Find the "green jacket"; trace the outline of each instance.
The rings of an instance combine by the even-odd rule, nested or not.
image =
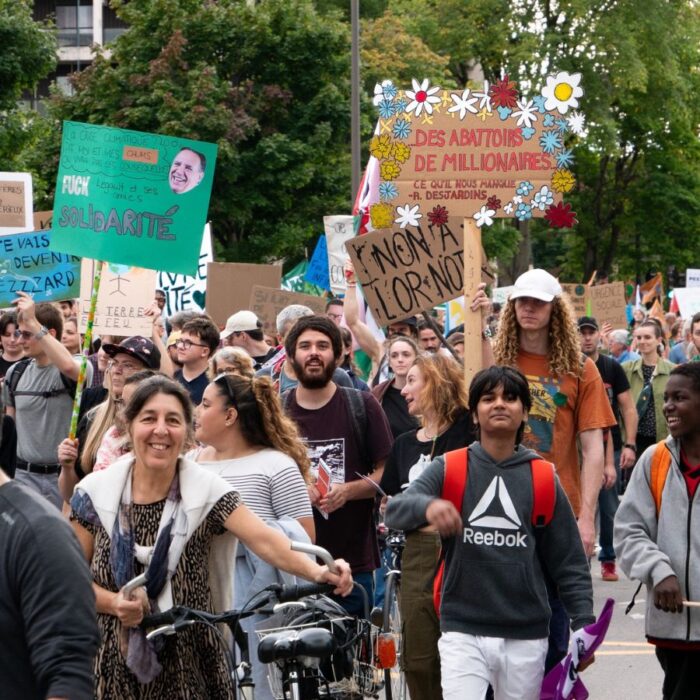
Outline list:
[[[663,358],[659,358],[656,368],[651,381],[654,401],[656,432],[656,440],[660,441],[668,437],[668,428],[663,412],[663,394],[668,381],[670,372],[676,365]],[[642,369],[642,359],[624,362],[622,366],[629,381],[633,400],[636,404],[644,386],[644,379]],[[633,441],[636,437],[630,436]]]

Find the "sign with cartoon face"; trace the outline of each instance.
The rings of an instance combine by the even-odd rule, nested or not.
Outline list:
[[[110,262],[195,276],[198,267],[202,232],[206,221],[217,151],[214,144],[128,130],[73,122],[64,122],[62,144],[54,203],[52,250]]]
[[[507,76],[481,89],[446,90],[430,84],[429,80],[414,81],[411,90],[399,90],[388,80],[375,89],[375,102],[380,116],[377,131],[370,144],[370,152],[379,162],[379,201],[370,206],[371,225],[376,229],[425,223],[440,224],[452,216],[473,218],[478,227],[491,225],[496,217],[513,217],[523,222],[534,217],[544,217],[553,227],[571,227],[575,222],[575,214],[562,201],[562,196],[573,188],[571,137],[584,132],[584,118],[577,110],[581,94],[580,75],[561,72],[548,78],[540,93],[531,98],[520,95],[515,82]]]

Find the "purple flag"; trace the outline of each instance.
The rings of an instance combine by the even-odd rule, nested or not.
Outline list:
[[[579,664],[588,660],[604,640],[613,614],[614,599],[607,599],[596,622],[582,628],[572,634],[567,656],[544,677],[541,691],[540,700],[585,700],[590,696],[576,670]]]

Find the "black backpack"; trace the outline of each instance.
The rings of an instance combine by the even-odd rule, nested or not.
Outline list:
[[[27,391],[21,390],[17,391],[17,387],[22,376],[32,360],[31,358],[23,358],[13,365],[8,371],[9,378],[7,381],[7,387],[10,396],[14,402],[16,396],[40,396],[46,399],[65,394],[69,395],[73,400],[77,386],[77,382],[60,373],[62,384],[61,388],[41,392],[35,391]]]

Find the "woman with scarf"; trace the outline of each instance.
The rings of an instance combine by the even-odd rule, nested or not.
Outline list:
[[[242,503],[239,494],[218,476],[180,456],[192,427],[192,405],[186,392],[177,382],[157,375],[141,383],[124,411],[133,452],[103,471],[89,474],[77,487],[71,503],[73,526],[92,569],[102,641],[95,663],[95,694],[97,698],[143,699],[200,698],[234,698],[234,693],[219,640],[211,629],[197,625],[167,639],[159,650],[152,646],[138,627],[145,613],[166,610],[177,604],[215,612],[231,607],[231,562],[237,537],[271,565],[310,580],[331,582],[340,594],[347,594],[352,586],[348,564],[339,560],[340,574],[335,576],[303,555],[291,551],[288,538],[268,527]],[[123,592],[124,584],[147,568],[149,582],[129,599]]]
[[[380,487],[391,497],[400,493],[416,480],[433,460],[446,452],[467,446],[474,440],[474,428],[467,409],[467,394],[462,367],[450,357],[435,355],[418,355],[408,371],[401,394],[407,403],[409,415],[420,419],[420,428],[403,434],[395,442],[385,467]],[[440,665],[437,642],[440,636],[439,621],[435,612],[432,595],[432,585],[441,546],[440,537],[435,527],[426,526],[406,532],[406,544],[402,557],[400,608],[403,630],[404,655],[402,660],[411,700],[440,700]]]

